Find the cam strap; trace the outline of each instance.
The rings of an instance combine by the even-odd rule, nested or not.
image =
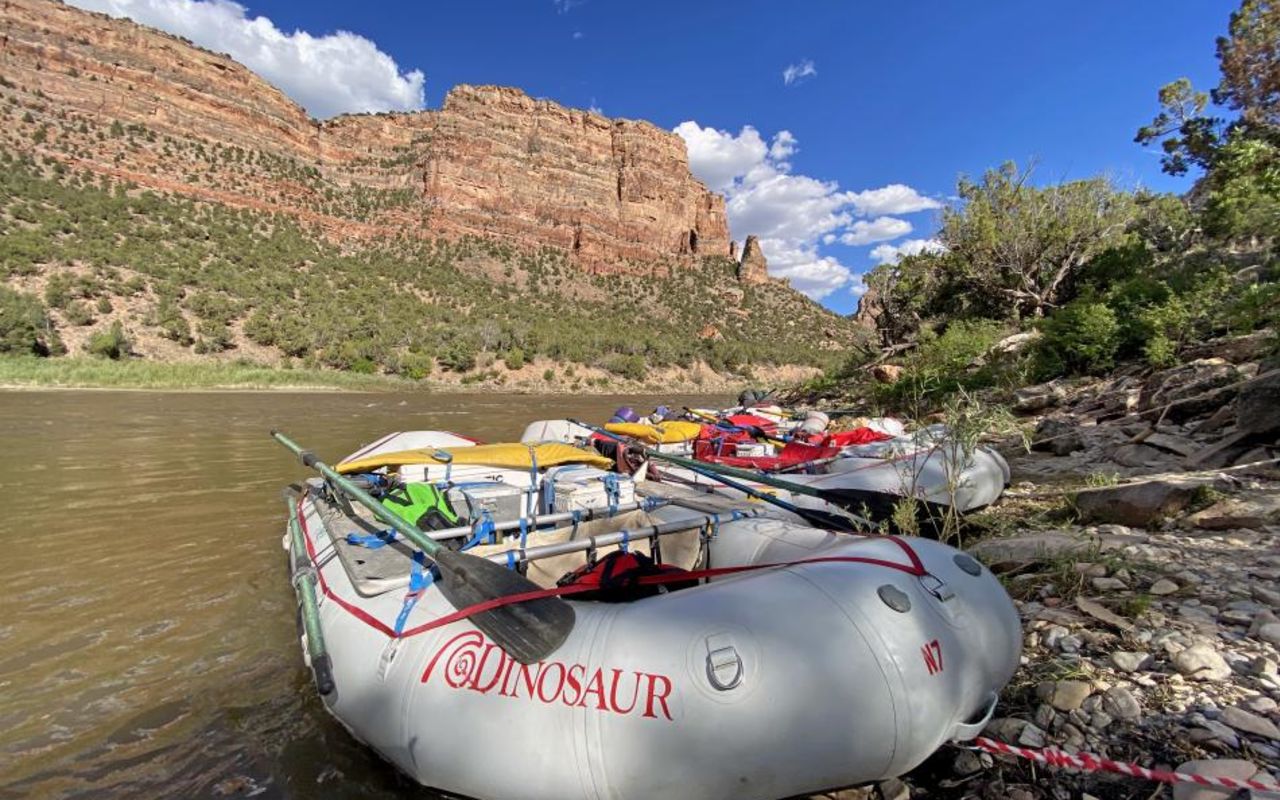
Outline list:
[[[878,537],[893,542],[901,548],[907,558],[907,564],[877,558],[857,556],[837,556],[817,557],[781,562],[714,568],[675,573],[650,575],[636,578],[635,585],[648,586],[718,577],[767,569],[826,563],[860,563],[892,569],[917,578],[929,575],[918,555],[905,541],[895,536]],[[574,584],[498,597],[472,605],[405,631],[399,636],[409,637],[469,618],[477,614],[518,603],[554,597],[560,597],[599,590],[597,585]]]

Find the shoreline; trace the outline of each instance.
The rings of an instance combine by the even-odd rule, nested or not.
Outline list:
[[[78,357],[43,358],[22,356],[0,359],[0,392],[95,391],[147,391],[204,393],[234,392],[247,393],[352,393],[491,394],[540,395],[727,394],[751,385],[751,379],[707,381],[664,381],[660,383],[642,383],[620,380],[606,384],[572,385],[558,382],[535,385],[482,381],[467,383],[425,379],[416,381],[405,378],[325,370],[283,369],[269,366],[226,363],[171,363],[147,361],[115,361]]]

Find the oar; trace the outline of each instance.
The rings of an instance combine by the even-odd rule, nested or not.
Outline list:
[[[517,572],[483,558],[451,550],[428,536],[417,527],[392,513],[344,476],[318,460],[314,453],[304,449],[280,432],[272,430],[272,437],[300,458],[303,464],[316,470],[341,491],[370,510],[380,521],[395,529],[433,561],[439,570],[441,578],[435,582],[448,602],[460,610],[499,598],[540,591],[540,587]],[[545,597],[505,605],[475,613],[468,618],[496,644],[520,663],[531,663],[544,659],[562,644],[574,627],[575,615],[572,607],[562,599]]]
[[[675,464],[694,471],[701,470],[715,473],[719,476],[730,476],[787,490],[793,493],[814,497],[856,514],[866,513],[873,520],[886,519],[890,517],[899,498],[886,493],[843,487],[822,488],[780,479],[768,474],[690,459],[642,447],[643,452],[650,457]],[[604,435],[612,437],[610,433],[587,423],[570,420]]]
[[[641,447],[640,449],[649,456],[674,462],[686,467],[694,473],[718,482],[730,488],[799,516],[817,527],[848,532],[865,532],[873,527],[869,522],[857,517],[852,517],[819,509],[801,508],[770,494],[730,479],[710,468],[712,465],[701,462],[672,457],[655,450]],[[624,439],[602,428],[597,428],[586,423],[570,420],[618,442],[626,443]],[[753,473],[749,473],[752,479],[757,479]]]

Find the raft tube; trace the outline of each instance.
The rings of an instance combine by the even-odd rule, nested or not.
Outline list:
[[[835,534],[762,516],[716,520],[696,566],[782,565],[710,579],[700,585],[625,603],[573,601],[577,623],[566,642],[546,660],[522,667],[465,619],[413,635],[415,629],[455,610],[430,586],[406,614],[404,590],[360,596],[339,558],[315,558],[332,547],[322,515],[331,521],[334,509],[313,490],[300,503],[296,518],[318,575],[320,620],[336,686],[322,701],[352,734],[423,785],[476,798],[619,800],[647,798],[724,798],[769,800],[881,780],[908,772],[946,742],[972,739],[991,716],[997,695],[1018,665],[1021,639],[1018,614],[995,576],[968,556],[938,542]],[[698,513],[667,505],[650,513],[654,521],[670,521]],[[401,614],[401,636],[392,633]]]

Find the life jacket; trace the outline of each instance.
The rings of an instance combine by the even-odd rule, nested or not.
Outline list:
[[[558,582],[558,586],[585,585],[597,587],[593,590],[574,595],[575,599],[609,602],[626,602],[698,585],[697,579],[653,585],[640,584],[639,580],[646,576],[680,574],[688,571],[675,566],[656,563],[652,558],[642,553],[614,550],[593,564],[587,564],[564,575]]]
[[[460,519],[449,503],[447,495],[429,483],[406,483],[387,489],[381,498],[382,505],[394,514],[424,530],[441,530],[458,526]]]

